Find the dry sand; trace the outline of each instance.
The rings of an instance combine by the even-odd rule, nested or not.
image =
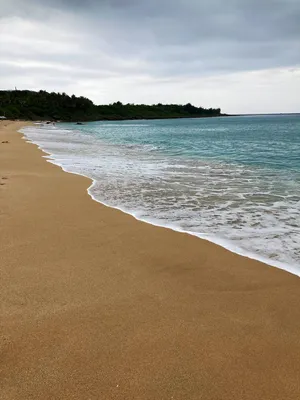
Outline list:
[[[63,172],[60,168],[45,161],[36,146],[26,143],[16,131],[25,123],[0,122],[0,294],[1,304],[0,325],[0,398],[7,400],[47,399],[192,400],[256,400],[284,400],[300,398],[300,281],[296,276],[234,254],[206,241],[140,222],[121,212],[98,204],[89,197],[86,190],[90,183],[88,179]]]

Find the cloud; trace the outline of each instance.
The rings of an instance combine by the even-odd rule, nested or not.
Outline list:
[[[157,102],[163,98],[168,102],[192,101],[196,92],[208,86],[212,80],[218,81],[219,87],[214,88],[215,102],[228,112],[241,112],[232,109],[230,104],[240,103],[229,100],[239,95],[238,86],[234,92],[227,87],[234,74],[242,80],[240,86],[246,87],[251,75],[277,85],[271,76],[271,71],[289,70],[300,66],[300,2],[296,0],[229,0],[225,3],[220,0],[113,0],[72,0],[9,0],[0,0],[0,83],[2,87],[14,87],[16,83],[23,88],[72,91],[78,94],[90,95],[95,102],[113,101],[124,96],[123,87],[132,92],[126,96],[132,101]],[[257,111],[279,106],[279,99],[270,98],[258,103]],[[286,73],[283,78],[289,88],[291,81],[299,82],[292,73]],[[211,96],[201,94],[196,104],[210,101]],[[227,88],[228,98],[221,94]],[[195,92],[186,88],[191,84]],[[132,93],[136,93],[136,100],[132,99]],[[299,105],[295,104],[291,107],[296,110]],[[250,75],[255,71],[262,74]],[[187,100],[187,92],[192,99]],[[219,103],[221,98],[225,105]]]

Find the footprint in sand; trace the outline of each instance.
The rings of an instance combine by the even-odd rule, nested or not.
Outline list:
[[[5,180],[9,179],[7,178],[9,177],[3,177],[0,179]],[[1,187],[2,186],[5,185],[5,182],[0,182]]]
[[[8,141],[2,141],[2,144],[8,144],[10,142]]]

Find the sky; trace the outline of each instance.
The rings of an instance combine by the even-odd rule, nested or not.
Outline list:
[[[300,112],[300,0],[92,0],[0,0],[0,89],[24,89],[53,91],[86,96],[99,105],[120,101],[124,103],[189,103],[205,107],[220,107],[225,113],[255,113]]]

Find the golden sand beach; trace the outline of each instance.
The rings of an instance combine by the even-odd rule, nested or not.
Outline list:
[[[104,206],[92,200],[87,193],[89,179],[64,172],[43,158],[43,153],[35,145],[25,142],[18,131],[25,123],[4,121],[0,125],[0,363],[0,400],[90,399],[109,400],[279,400],[300,399],[300,279],[288,273],[232,253],[214,244],[188,235],[149,225],[119,211]]]

